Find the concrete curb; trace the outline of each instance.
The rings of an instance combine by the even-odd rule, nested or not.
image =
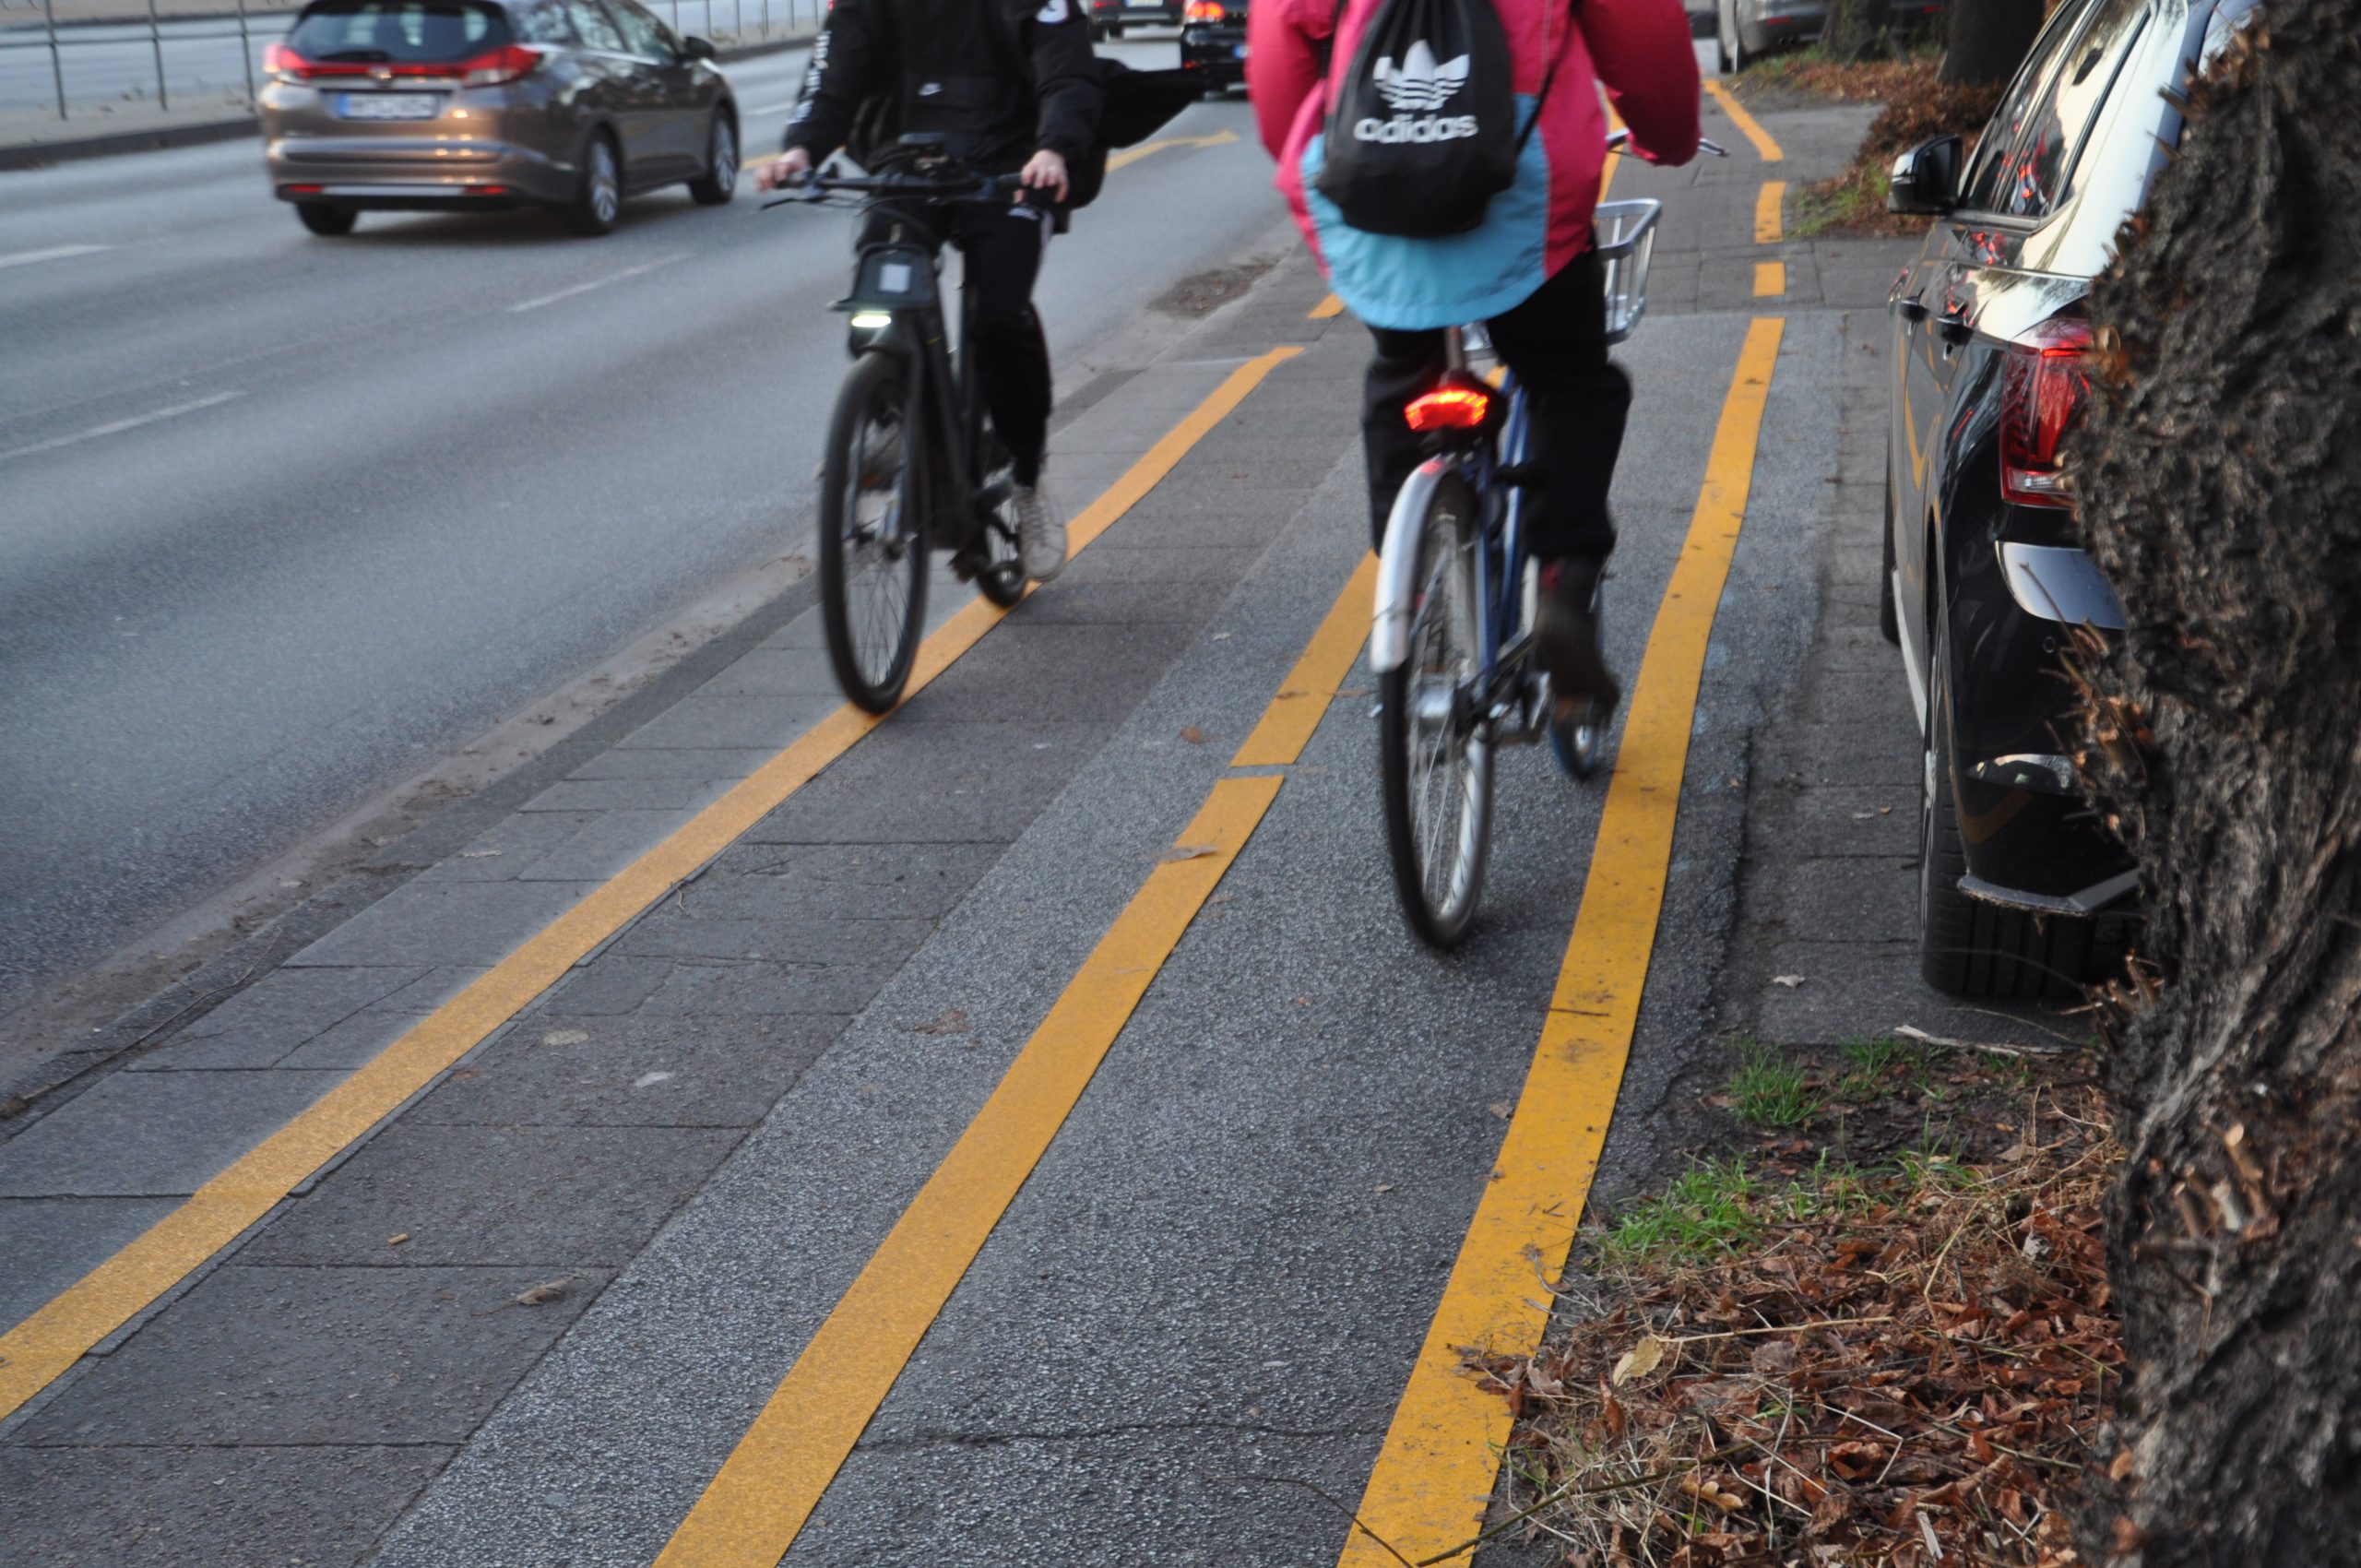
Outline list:
[[[20,171],[86,159],[231,141],[257,134],[257,120],[250,116],[41,143],[23,143],[0,148],[0,172]],[[787,51],[809,43],[813,34],[807,33],[718,52],[717,61],[728,64]]]

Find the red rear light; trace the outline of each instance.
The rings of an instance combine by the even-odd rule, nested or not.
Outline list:
[[[2000,430],[2001,484],[2004,499],[2018,505],[2051,507],[2071,507],[2070,488],[2058,458],[2061,443],[2087,408],[2091,393],[2083,362],[2093,338],[2088,324],[2081,319],[2053,316],[2011,340],[2004,367]]]
[[[1481,386],[1453,384],[1437,388],[1409,402],[1405,416],[1411,431],[1422,433],[1443,429],[1476,429],[1483,423],[1489,412],[1491,394]]]
[[[457,62],[395,62],[391,63],[326,62],[308,60],[286,43],[274,43],[266,48],[265,69],[277,80],[302,84],[325,77],[408,80],[422,78],[456,79],[463,86],[499,85],[516,81],[533,71],[542,60],[541,52],[530,46],[511,43]]]
[[[324,186],[314,184],[294,184],[280,187],[284,193],[295,195],[314,195],[323,193]]]
[[[510,43],[452,65],[423,65],[412,67],[394,66],[395,75],[454,75],[466,86],[500,85],[517,81],[537,68],[542,58],[540,52],[528,46]]]
[[[1219,0],[1190,0],[1183,12],[1183,22],[1199,23],[1216,23],[1224,20],[1227,13]]]

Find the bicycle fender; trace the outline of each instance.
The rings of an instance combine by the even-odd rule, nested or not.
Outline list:
[[[1442,478],[1452,471],[1453,464],[1442,457],[1425,460],[1402,485],[1391,512],[1381,552],[1368,661],[1373,674],[1399,668],[1408,657],[1409,634],[1416,608],[1417,567],[1423,527],[1430,502]]]

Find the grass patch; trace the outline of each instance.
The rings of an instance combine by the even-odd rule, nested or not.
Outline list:
[[[1922,1069],[1927,1053],[1891,1037],[1869,1037],[1845,1041],[1839,1050],[1852,1069],[1831,1087],[1839,1099],[1861,1101],[1879,1092],[1884,1079],[1897,1065]]]
[[[1738,1042],[1740,1067],[1725,1087],[1736,1116],[1750,1124],[1769,1128],[1797,1127],[1808,1123],[1821,1107],[1821,1096],[1814,1090],[1802,1069],[1787,1060],[1776,1047],[1750,1040]]]
[[[1733,1251],[1751,1241],[1760,1229],[1751,1206],[1757,1185],[1741,1158],[1696,1164],[1675,1178],[1661,1194],[1629,1207],[1599,1241],[1604,1260],[1618,1269],[1681,1266]]]

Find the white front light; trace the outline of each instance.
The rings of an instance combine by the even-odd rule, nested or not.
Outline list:
[[[850,316],[850,326],[856,329],[875,331],[892,325],[891,314],[880,312],[860,312]]]

